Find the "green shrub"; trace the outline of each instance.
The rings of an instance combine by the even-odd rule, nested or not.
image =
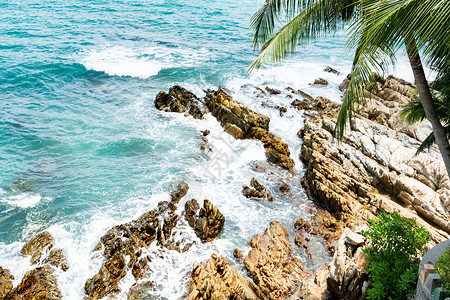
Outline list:
[[[436,263],[436,268],[438,273],[442,280],[444,287],[449,294],[450,292],[450,248],[449,248],[440,256]]]
[[[419,259],[422,255],[425,245],[429,239],[429,234],[423,227],[418,225],[415,219],[409,219],[401,217],[397,212],[392,214],[382,213],[378,215],[377,220],[373,219],[369,220],[369,230],[362,233],[367,238],[368,246],[363,250],[367,255],[369,277],[373,283],[372,288],[368,290],[368,299],[405,299],[409,295],[414,295],[418,276],[418,271]]]

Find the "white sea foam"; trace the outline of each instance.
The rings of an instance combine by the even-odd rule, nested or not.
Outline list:
[[[40,203],[42,201],[48,201],[52,199],[48,197],[42,197],[42,196],[38,194],[22,193],[22,194],[6,196],[1,198],[0,201],[8,204],[15,207],[24,208],[28,208],[33,207]],[[5,193],[0,193],[0,194],[4,194]]]
[[[181,67],[185,67],[201,63],[207,59],[210,59],[212,54],[204,48],[194,49],[187,48],[169,47],[159,45],[142,48],[131,48],[115,45],[113,46],[106,46],[99,48],[85,50],[78,53],[76,59],[88,69],[103,72],[112,76],[128,76],[140,78],[146,78],[157,75],[163,68]]]
[[[115,46],[104,49],[87,51],[83,53],[80,62],[88,69],[105,72],[109,75],[126,76],[130,76],[142,78],[147,78],[158,74],[160,70],[165,66],[156,60],[146,58],[144,53],[131,49],[123,48],[125,47]]]

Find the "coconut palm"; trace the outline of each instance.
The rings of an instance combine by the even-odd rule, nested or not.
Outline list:
[[[351,78],[342,103],[334,133],[337,138],[342,139],[347,120],[352,118],[365,103],[364,90],[365,84],[370,81],[373,71],[382,73],[390,65],[395,63],[395,53],[406,48],[421,102],[427,117],[432,126],[435,139],[443,158],[447,171],[450,177],[450,145],[444,128],[437,115],[418,49],[426,60],[440,71],[448,64],[450,49],[450,1],[446,0],[265,0],[252,17],[251,28],[253,32],[253,41],[255,48],[261,47],[259,55],[249,69],[257,68],[268,62],[278,62],[293,52],[298,45],[305,45],[313,39],[334,32],[347,21],[350,25],[348,32],[348,46],[355,49]],[[274,33],[278,18],[285,17],[288,21],[281,29]]]

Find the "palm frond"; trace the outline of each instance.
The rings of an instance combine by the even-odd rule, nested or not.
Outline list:
[[[258,68],[263,64],[269,62],[276,62],[280,61],[295,50],[296,46],[300,44],[306,44],[313,39],[336,30],[338,24],[343,24],[342,19],[346,20],[351,17],[356,2],[352,0],[296,0],[287,0],[283,1],[279,0],[266,0],[252,17],[251,27],[253,31],[253,43],[255,47],[263,44],[259,55],[249,68],[251,70]],[[276,25],[276,19],[284,8],[287,16],[291,16],[295,13],[300,12],[294,16],[276,33],[269,39]]]

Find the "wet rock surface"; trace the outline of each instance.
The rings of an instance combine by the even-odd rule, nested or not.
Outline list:
[[[155,105],[159,110],[175,112],[187,112],[197,118],[202,118],[205,113],[209,111],[219,122],[226,132],[236,139],[254,139],[259,140],[263,143],[267,160],[272,163],[288,170],[292,170],[295,164],[290,154],[287,144],[269,131],[269,117],[256,112],[233,100],[229,94],[221,86],[217,91],[211,90],[207,90],[204,99],[200,100],[192,93],[179,86],[173,86],[168,93],[160,92],[155,99]],[[276,95],[282,92],[274,89],[266,88],[266,90],[258,89],[263,93],[268,93],[272,95]],[[207,150],[207,143],[202,143],[200,146],[203,151]],[[288,110],[284,107],[279,107],[280,114],[284,113]],[[195,111],[199,111],[202,113],[197,113],[191,112],[193,106]]]
[[[116,226],[111,229],[101,238],[99,243],[94,250],[101,251],[105,259],[98,273],[93,277],[88,279],[85,284],[85,292],[89,299],[98,299],[108,296],[114,295],[120,292],[119,284],[130,270],[135,279],[140,279],[144,277],[149,270],[149,258],[143,255],[141,249],[149,247],[152,242],[156,241],[158,245],[172,249],[176,248],[176,244],[171,240],[171,234],[180,217],[174,213],[177,204],[180,200],[186,194],[189,187],[185,182],[181,182],[171,194],[171,202],[163,201],[158,204],[157,208],[141,215],[139,218],[130,222]]]
[[[15,276],[11,275],[10,271],[1,267],[0,268],[0,299],[4,299],[8,293],[12,290],[14,277]]]
[[[64,271],[66,271],[69,269],[69,265],[65,255],[62,249],[57,248],[53,248],[50,252],[48,257],[42,261],[45,263],[49,263],[49,264],[59,268]]]
[[[27,272],[22,279],[21,283],[16,287],[7,295],[5,299],[8,300],[37,299],[54,300],[62,299],[61,293],[57,285],[57,280],[53,274],[53,270],[50,266],[46,265],[45,266],[36,268],[36,269]]]
[[[310,274],[299,284],[289,299],[293,300],[296,299],[321,300],[330,299],[345,299],[354,300],[365,299],[367,290],[370,284],[367,271],[368,264],[366,261],[366,257],[362,250],[365,243],[364,238],[359,234],[352,231],[348,228],[345,228],[337,243],[337,246],[331,263],[324,266],[317,271]]]
[[[194,198],[193,200],[186,202],[185,209],[185,218],[189,224],[194,230],[196,234],[203,242],[207,242],[212,240],[216,238],[220,233],[224,225],[225,218],[222,214],[217,207],[213,206],[211,202],[207,199],[204,200],[203,206],[200,210],[197,216],[197,212],[199,205]]]
[[[40,260],[44,252],[49,250],[53,247],[54,239],[52,235],[49,232],[45,231],[40,233],[32,238],[27,242],[25,244],[21,249],[21,253],[25,255],[31,255],[31,263],[34,264]]]
[[[250,182],[251,187],[245,186],[244,186],[242,191],[243,195],[247,198],[264,198],[270,200],[268,201],[273,201],[274,199],[273,195],[269,192],[267,191],[265,187],[261,184],[253,177]]]
[[[371,96],[370,104],[360,117],[356,118],[348,129],[342,143],[338,145],[332,142],[332,133],[336,119],[336,112],[334,108],[324,108],[324,113],[320,113],[305,122],[305,126],[299,133],[303,140],[301,159],[306,164],[305,185],[313,199],[328,206],[334,215],[345,221],[351,217],[363,220],[367,220],[382,211],[390,212],[399,211],[402,216],[417,218],[419,224],[424,226],[430,232],[434,243],[449,238],[450,228],[450,217],[445,202],[450,196],[450,183],[443,164],[438,155],[432,153],[415,155],[416,150],[423,137],[428,135],[427,123],[409,127],[398,122],[399,106],[411,94],[411,84],[404,84],[390,76],[386,81],[378,80],[379,93]]]
[[[169,89],[169,93],[164,92],[162,91],[156,96],[155,103],[156,108],[162,111],[171,112],[186,113],[192,116],[197,119],[202,119],[205,113],[207,112],[202,104],[196,95],[180,86],[174,86]]]

